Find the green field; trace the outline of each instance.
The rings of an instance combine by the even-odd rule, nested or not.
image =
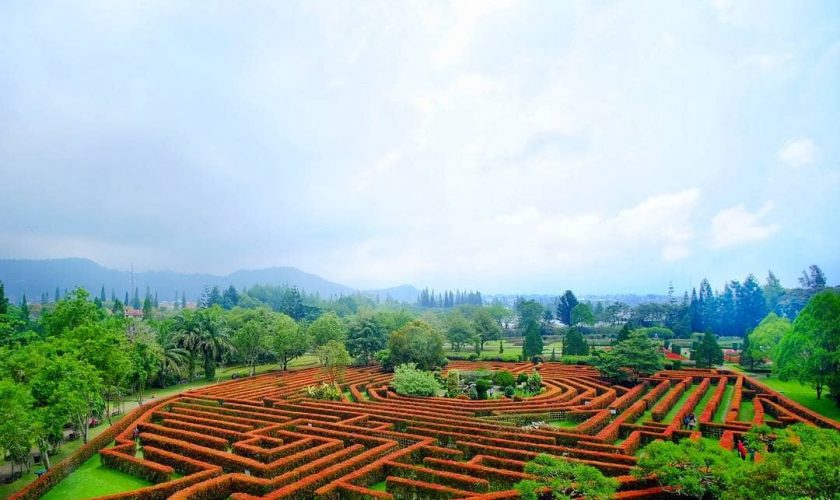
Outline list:
[[[84,499],[134,490],[148,486],[152,483],[117,470],[107,468],[102,465],[100,456],[98,453],[82,465],[72,474],[54,487],[41,500]]]

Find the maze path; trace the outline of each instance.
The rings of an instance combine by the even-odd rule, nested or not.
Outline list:
[[[472,370],[480,368],[507,369],[515,373],[539,370],[546,391],[518,402],[507,399],[477,401],[442,398],[413,398],[401,396],[388,389],[389,375],[372,368],[348,369],[341,389],[350,392],[340,401],[320,401],[303,398],[303,389],[322,380],[319,369],[271,374],[233,381],[190,392],[152,408],[117,437],[115,446],[101,451],[105,464],[158,483],[152,487],[104,498],[257,499],[454,498],[484,500],[518,497],[512,486],[525,477],[524,464],[540,453],[549,453],[594,466],[622,483],[617,498],[655,497],[667,494],[650,481],[635,479],[631,474],[637,449],[650,440],[706,436],[720,437],[725,447],[754,423],[782,426],[798,422],[838,428],[838,424],[806,410],[755,381],[733,373],[710,370],[662,371],[630,388],[608,385],[592,367],[555,364],[486,364],[455,362],[449,368]],[[735,387],[723,424],[712,421],[728,385]],[[703,399],[698,430],[681,430],[682,416],[694,410]],[[751,398],[756,410],[752,423],[739,420],[740,403]],[[540,420],[568,422],[561,428],[523,426]],[[131,438],[135,425],[140,431],[142,457]],[[370,488],[385,481],[387,492]]]

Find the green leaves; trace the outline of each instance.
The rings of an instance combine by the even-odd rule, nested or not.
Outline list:
[[[524,472],[536,476],[537,480],[523,480],[515,485],[515,489],[519,492],[522,499],[537,500],[540,491],[547,489],[553,493],[555,498],[570,498],[584,496],[588,499],[603,500],[612,498],[620,483],[614,478],[605,477],[601,471],[594,467],[569,461],[546,454],[539,454],[535,459],[525,465]]]

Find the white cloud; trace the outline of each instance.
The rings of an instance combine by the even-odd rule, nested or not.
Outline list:
[[[711,226],[712,248],[723,248],[761,241],[775,233],[779,230],[779,225],[772,223],[766,223],[761,220],[772,210],[772,203],[767,203],[758,212],[752,213],[740,204],[720,211],[712,218]]]
[[[777,159],[793,168],[798,169],[806,167],[814,162],[817,150],[816,146],[811,138],[802,138],[788,141],[777,151]]]

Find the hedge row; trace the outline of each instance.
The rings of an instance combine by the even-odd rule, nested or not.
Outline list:
[[[139,459],[133,456],[124,454],[113,448],[101,450],[100,455],[104,466],[110,468],[121,471],[134,476],[142,478],[153,483],[162,483],[168,481],[174,472],[174,468],[151,461]]]
[[[665,416],[672,409],[674,405],[680,398],[687,388],[686,382],[681,381],[666,395],[656,404],[652,411],[652,419],[656,422],[660,422]]]
[[[723,396],[725,392],[728,381],[728,377],[721,377],[719,380],[714,393],[708,402],[699,420],[700,423],[707,423],[712,421],[715,413],[722,401]]]

